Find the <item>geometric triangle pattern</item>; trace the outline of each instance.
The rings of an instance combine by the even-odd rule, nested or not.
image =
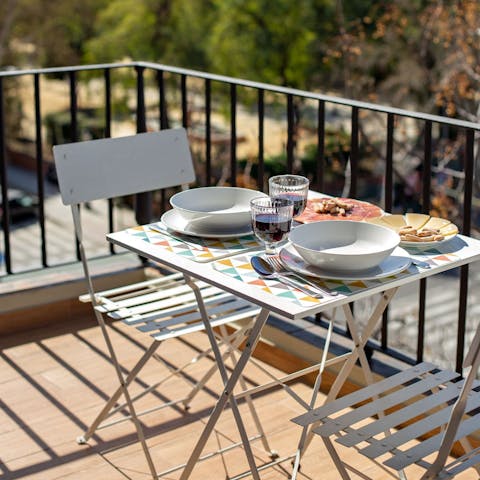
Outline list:
[[[246,253],[234,257],[216,260],[212,265],[216,270],[224,274],[235,278],[243,282],[257,287],[277,297],[290,300],[294,303],[301,306],[310,306],[315,303],[321,303],[322,299],[318,299],[310,297],[292,287],[283,284],[275,280],[265,279],[259,276],[253,269],[250,263],[251,254]],[[319,286],[334,290],[341,294],[348,296],[361,290],[381,284],[392,280],[392,278],[400,278],[410,274],[418,268],[412,265],[407,270],[388,277],[370,280],[349,280],[313,279]],[[460,258],[456,253],[429,249],[431,250],[427,252],[423,249],[421,258],[429,263],[433,268]],[[412,257],[417,256],[413,253]]]
[[[195,245],[195,248],[176,239],[156,231],[149,230],[148,225],[144,225],[127,229],[125,232],[131,235],[171,252],[194,261],[204,263],[227,257],[248,251],[259,250],[262,246],[253,235],[224,239],[191,237],[176,232],[175,235],[179,238],[183,238],[190,243]]]
[[[227,275],[245,283],[252,285],[278,298],[286,299],[300,306],[310,306],[321,303],[322,299],[312,297],[296,289],[275,280],[265,279],[261,277],[255,272],[251,266],[250,261],[251,256],[247,254],[244,254],[232,257],[216,260],[212,265],[215,269],[223,274]]]
[[[452,248],[453,241],[451,241],[446,244],[428,248],[414,247],[409,247],[406,249],[412,258],[427,262],[431,267],[440,266],[461,258],[461,255],[453,253]],[[458,254],[462,251],[457,250]]]

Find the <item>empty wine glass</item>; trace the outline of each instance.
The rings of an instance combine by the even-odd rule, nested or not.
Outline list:
[[[309,188],[309,179],[303,176],[286,174],[288,175],[280,175],[274,176],[269,179],[269,195],[273,198],[285,198],[290,199],[293,203],[294,207],[293,218],[299,215],[305,210]]]
[[[265,244],[265,250],[267,255],[276,254],[276,246],[285,239],[290,231],[291,227],[294,206],[292,201],[287,198],[274,198],[262,196],[252,199],[250,203],[251,208],[252,228],[257,238]]]

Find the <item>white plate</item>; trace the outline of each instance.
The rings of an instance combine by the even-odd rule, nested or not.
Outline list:
[[[389,257],[383,261],[376,267],[370,269],[351,272],[337,272],[319,268],[305,262],[301,256],[297,252],[294,246],[290,244],[280,251],[280,256],[286,267],[300,274],[323,278],[327,278],[337,280],[371,280],[378,279],[397,274],[409,267],[412,261],[407,252],[402,247],[397,247]]]
[[[446,237],[442,240],[438,241],[422,242],[418,242],[400,241],[400,245],[407,248],[414,247],[421,249],[430,247],[434,246],[438,246],[447,242],[456,237],[456,234],[453,234]]]
[[[420,230],[424,227],[428,225],[430,219],[434,220],[438,217],[430,217],[425,214],[417,214],[421,217],[419,225],[414,225],[414,223],[409,223],[407,216],[410,215],[418,215],[416,214],[387,214],[382,217],[379,217],[365,220],[368,222],[378,224],[398,232],[401,226],[405,226],[409,224]],[[400,246],[409,248],[410,247],[415,247],[418,249],[422,249],[443,244],[449,241],[457,235],[458,230],[454,233],[443,233],[445,239],[434,241],[425,242],[415,241],[410,241],[400,240]],[[449,220],[439,218],[437,219],[443,222],[447,222],[440,229],[440,233],[442,233],[442,228],[455,227]],[[393,223],[388,219],[394,219]],[[428,220],[424,220],[425,216]]]
[[[181,216],[179,212],[174,209],[170,209],[162,215],[161,220],[166,227],[177,232],[191,236],[207,238],[226,238],[239,237],[253,234],[251,225],[250,223],[242,227],[233,227],[230,225],[217,226],[213,227],[205,224],[200,220],[188,220]]]

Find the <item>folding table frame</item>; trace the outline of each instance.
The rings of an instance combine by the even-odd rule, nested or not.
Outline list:
[[[318,375],[311,398],[307,401],[296,397],[307,412],[313,410],[319,388],[322,373],[326,367],[343,362],[337,378],[327,396],[327,402],[331,402],[338,394],[341,387],[358,360],[368,384],[372,381],[372,374],[364,350],[365,345],[397,290],[401,286],[468,263],[480,259],[480,241],[460,235],[448,244],[453,251],[421,256],[430,262],[431,269],[412,265],[406,272],[371,283],[362,288],[355,288],[351,293],[314,300],[307,306],[292,302],[286,298],[276,297],[252,283],[239,279],[237,273],[231,276],[223,275],[210,264],[200,264],[166,251],[146,242],[133,238],[127,231],[113,233],[107,236],[109,241],[145,257],[159,262],[182,273],[193,282],[193,278],[203,281],[256,304],[262,310],[246,333],[248,338],[233,370],[228,374],[206,314],[202,312],[208,337],[225,387],[182,471],[181,480],[189,479],[224,408],[230,403],[250,469],[249,475],[256,480],[260,479],[259,471],[286,459],[275,459],[266,465],[256,466],[245,428],[237,408],[237,401],[245,395],[254,393],[278,384],[294,395],[286,384],[290,380],[306,373],[317,371]],[[265,385],[239,392],[234,390],[248,362],[255,362],[252,356],[270,312],[293,320],[342,307],[352,337],[353,345],[351,351],[337,358],[328,359],[323,355],[320,363],[296,373],[273,379]],[[378,300],[364,328],[359,328],[350,308],[349,303],[378,294]],[[312,437],[309,427],[305,426],[301,431],[297,452],[286,458],[294,458],[293,479],[297,474],[299,462]],[[241,254],[240,264],[245,265],[251,253]],[[332,327],[330,323],[325,351],[328,349]],[[200,294],[191,283],[200,305]]]

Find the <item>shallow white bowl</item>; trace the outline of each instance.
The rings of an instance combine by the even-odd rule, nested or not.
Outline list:
[[[227,224],[233,228],[239,228],[251,223],[250,202],[251,199],[259,196],[267,195],[261,192],[249,189],[237,187],[201,187],[187,190],[177,193],[170,198],[170,203],[179,213],[184,218],[188,220],[194,220],[198,223],[200,221],[206,225],[214,227],[220,227]]]
[[[394,249],[399,245],[400,239],[399,235],[391,229],[370,223],[354,221],[322,221],[300,225],[291,231],[289,238],[297,251],[307,263],[333,271],[355,271],[364,270],[375,267],[391,254]]]

